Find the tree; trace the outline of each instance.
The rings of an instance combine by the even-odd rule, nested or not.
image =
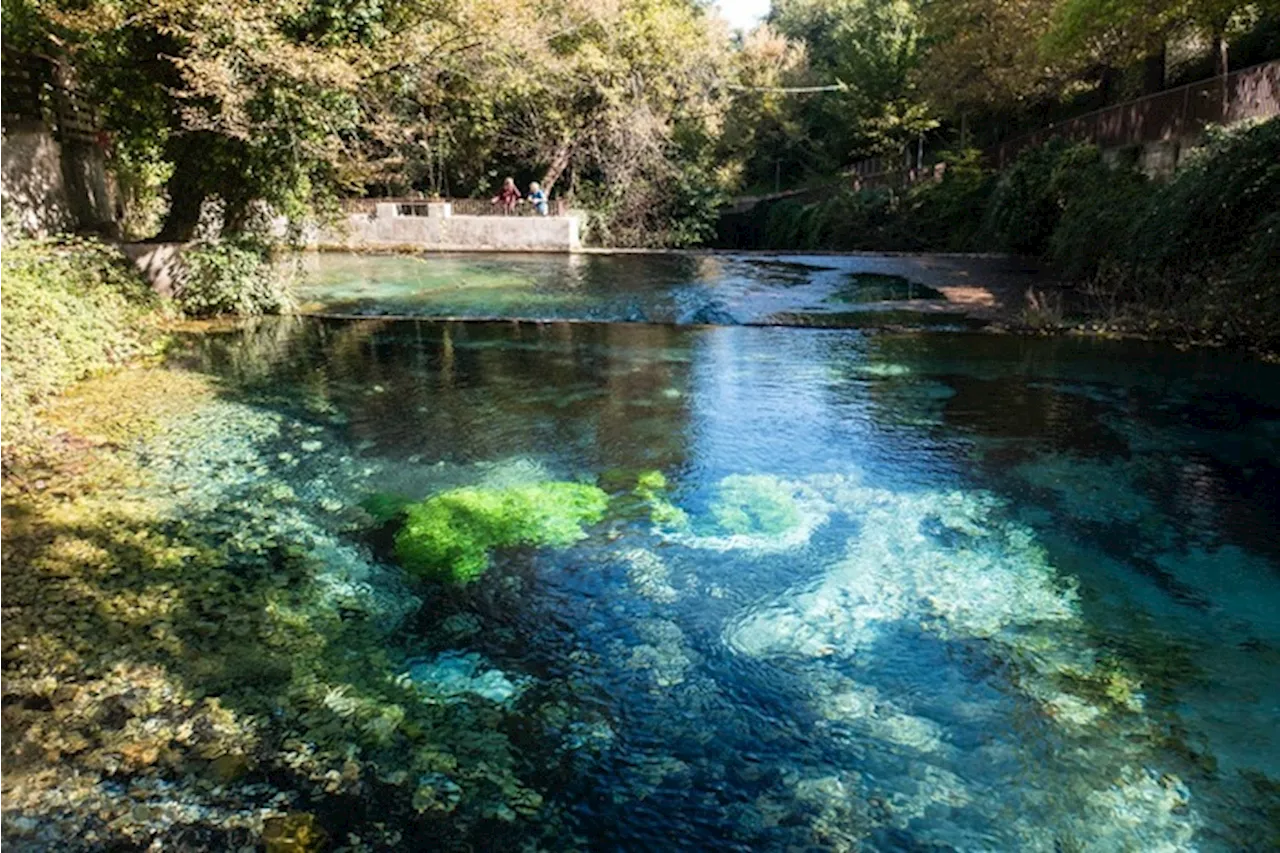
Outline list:
[[[746,187],[778,186],[783,170],[788,176],[811,170],[814,144],[795,107],[796,95],[785,91],[812,82],[804,43],[789,39],[764,23],[745,35],[735,57],[738,88],[734,92],[719,143],[717,157],[721,164],[723,181],[727,186]]]
[[[1049,29],[1056,0],[932,0],[921,7],[926,37],[926,58],[920,65],[919,80],[922,92],[936,108],[955,117],[998,110],[1055,94],[1071,69],[1063,64],[1048,64],[1039,45]]]
[[[914,72],[922,58],[921,22],[914,4],[906,0],[777,0],[769,20],[783,35],[805,43],[814,78],[844,84],[843,90],[801,101],[797,107],[815,140],[820,140],[830,169],[842,167],[855,158],[892,151],[936,125],[916,88]]]

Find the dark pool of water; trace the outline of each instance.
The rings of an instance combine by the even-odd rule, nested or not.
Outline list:
[[[683,324],[749,324],[874,326],[879,311],[899,311],[906,303],[929,311],[921,322],[936,326],[944,319],[960,324],[957,313],[938,314],[947,307],[937,287],[978,285],[1013,286],[1018,294],[1039,280],[1036,273],[1003,259],[911,256],[770,256],[674,254],[486,255],[372,255],[348,253],[322,253],[311,256],[298,293],[305,313],[489,319],[560,319]]]
[[[1153,344],[936,333],[899,335],[811,329],[299,319],[189,340],[182,362],[222,377],[234,397],[314,424],[325,451],[377,467],[379,488],[418,498],[458,483],[554,478],[596,482],[623,498],[639,471],[663,471],[673,501],[697,521],[692,532],[665,529],[640,512],[615,513],[571,549],[502,555],[471,596],[434,595],[401,633],[434,638],[432,626],[461,612],[484,626],[467,642],[425,650],[478,654],[513,681],[539,684],[514,701],[531,781],[566,817],[566,834],[549,848],[709,850],[1262,850],[1275,841],[1280,769],[1280,368],[1211,352],[1183,353]],[[715,506],[744,496],[791,508],[785,530],[717,529]],[[565,684],[596,719],[589,732],[548,730],[538,696]],[[303,493],[329,462],[272,470]],[[541,280],[535,263],[487,274]],[[620,276],[616,304],[644,303]],[[812,273],[778,267],[778,287]],[[357,307],[363,279],[353,275],[344,286]],[[495,310],[479,298],[448,309]],[[678,312],[678,287],[660,310]],[[515,577],[519,594],[496,593]],[[377,301],[401,313],[408,302]],[[595,277],[609,263],[589,259]]]

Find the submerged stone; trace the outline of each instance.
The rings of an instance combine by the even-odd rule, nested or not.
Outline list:
[[[488,666],[478,653],[444,652],[432,658],[414,659],[408,662],[406,673],[411,682],[445,701],[461,701],[468,695],[478,696],[498,704],[508,704],[514,701],[527,686],[527,682],[521,679],[513,680],[500,670]]]
[[[295,812],[284,816],[270,818],[265,821],[262,838],[267,853],[314,853],[324,848],[327,843],[327,835],[313,814],[304,812]]]
[[[670,540],[685,546],[720,551],[740,549],[764,553],[783,551],[805,545],[815,531],[829,520],[831,506],[816,490],[804,482],[787,480],[770,475],[728,475],[719,484],[706,516],[692,521],[687,529],[661,530]]]

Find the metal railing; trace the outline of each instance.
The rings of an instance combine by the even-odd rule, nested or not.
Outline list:
[[[1001,169],[1023,151],[1040,145],[1054,137],[1092,143],[1102,148],[1116,148],[1188,138],[1199,134],[1210,124],[1233,124],[1248,119],[1280,116],[1280,59],[1234,72],[1226,76],[1199,81],[1091,112],[1075,118],[1051,124],[1032,132],[1001,143],[991,152],[991,161]]]
[[[930,183],[940,180],[945,170],[945,162],[919,168],[906,166],[897,162],[897,158],[877,157],[857,162],[845,171],[845,175],[854,189],[887,188],[895,188],[922,183]]]
[[[510,211],[486,198],[442,198],[430,199],[415,197],[353,198],[345,200],[342,207],[349,213],[373,213],[377,204],[395,203],[399,216],[427,216],[429,204],[444,202],[451,204],[453,216],[539,216],[533,205],[527,201],[523,201]],[[548,201],[548,216],[568,216],[569,206],[567,200],[558,198]]]

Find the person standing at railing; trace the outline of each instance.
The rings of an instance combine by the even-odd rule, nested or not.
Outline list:
[[[539,183],[535,181],[530,184],[530,191],[528,199],[533,205],[538,214],[542,216],[547,216],[549,211],[547,194],[541,188]]]
[[[506,177],[500,193],[491,200],[491,204],[501,204],[504,214],[510,215],[514,213],[517,206],[522,199],[513,177]]]

